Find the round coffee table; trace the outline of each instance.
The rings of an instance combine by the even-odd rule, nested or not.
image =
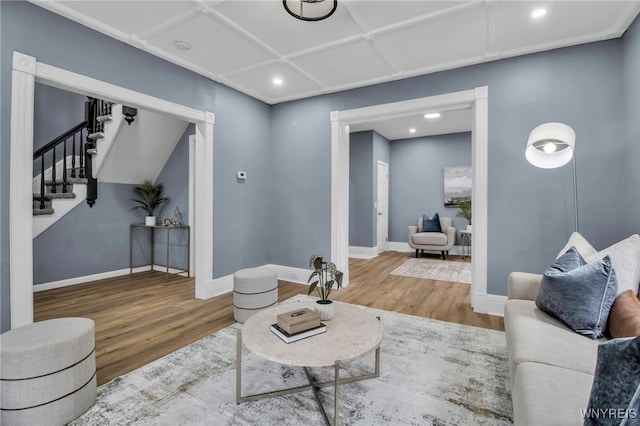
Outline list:
[[[380,361],[380,345],[383,335],[383,328],[378,318],[365,310],[348,304],[334,302],[335,316],[331,320],[322,322],[328,327],[326,332],[301,340],[287,344],[269,330],[271,325],[277,323],[277,314],[292,311],[305,307],[313,310],[315,301],[301,301],[299,302],[287,302],[277,306],[260,311],[247,320],[237,336],[236,391],[236,403],[240,403],[270,397],[312,390],[326,423],[330,422],[317,393],[319,388],[334,386],[334,424],[338,424],[338,411],[339,385],[379,377]],[[304,367],[310,385],[274,391],[255,395],[241,396],[241,363],[242,343],[252,352],[265,359],[285,365]],[[358,358],[375,350],[375,373],[346,378],[339,378],[339,364]],[[334,367],[335,375],[333,381],[320,383],[312,381],[307,367],[330,367]]]

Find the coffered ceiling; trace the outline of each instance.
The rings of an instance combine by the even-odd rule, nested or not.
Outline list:
[[[271,104],[383,82],[550,49],[621,36],[640,11],[640,1],[591,1],[545,0],[535,1],[475,0],[467,1],[339,0],[336,14],[320,22],[302,22],[287,14],[280,0],[240,0],[218,1],[199,0],[165,1],[152,0],[142,1],[33,1],[40,6]],[[547,14],[537,19],[532,17],[532,11],[543,7]]]

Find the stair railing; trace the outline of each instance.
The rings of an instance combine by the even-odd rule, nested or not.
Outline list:
[[[87,133],[87,121],[83,121],[37,150],[33,153],[34,162],[40,159],[40,209],[45,209],[45,155],[51,152],[52,175],[51,180],[50,192],[57,193],[57,169],[56,171],[57,155],[56,150],[61,144],[63,153],[62,188],[62,192],[66,192],[68,183],[67,158],[67,145],[69,140],[72,140],[72,158],[71,177],[78,177],[83,178],[85,174],[82,156],[80,156],[80,167],[76,169],[75,164],[76,148],[78,153],[83,152],[83,133]]]
[[[57,193],[59,184],[57,174],[57,153],[62,148],[63,159],[61,190],[66,194],[69,183],[69,178],[84,178],[88,179],[87,188],[87,203],[92,207],[97,197],[97,179],[94,179],[91,172],[93,155],[96,155],[96,143],[104,130],[104,122],[103,117],[111,114],[112,103],[103,100],[89,97],[85,104],[85,120],[54,139],[33,153],[34,162],[40,161],[40,189],[39,208],[43,210],[46,206],[45,158],[51,152],[51,182],[49,190],[52,193]],[[67,169],[67,154],[69,141],[71,141],[71,168]],[[79,166],[76,168],[76,156],[79,156]]]

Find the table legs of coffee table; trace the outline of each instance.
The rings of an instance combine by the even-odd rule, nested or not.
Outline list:
[[[315,382],[311,376],[307,367],[303,367],[310,385],[301,386],[251,395],[241,396],[242,368],[242,340],[241,331],[238,331],[236,339],[236,404],[244,402],[259,400],[265,398],[297,393],[311,390],[327,425],[331,426],[331,422],[319,397],[318,390],[325,387],[334,387],[334,407],[333,426],[339,425],[339,385],[352,383],[360,381],[379,377],[380,373],[380,347],[375,348],[375,373],[345,378],[340,378],[339,367],[340,369],[340,361],[336,361],[334,367],[334,380],[326,382]]]

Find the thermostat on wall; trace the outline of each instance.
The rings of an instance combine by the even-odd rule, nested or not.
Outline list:
[[[237,179],[244,180],[247,178],[247,173],[244,171],[238,171],[237,174]]]

